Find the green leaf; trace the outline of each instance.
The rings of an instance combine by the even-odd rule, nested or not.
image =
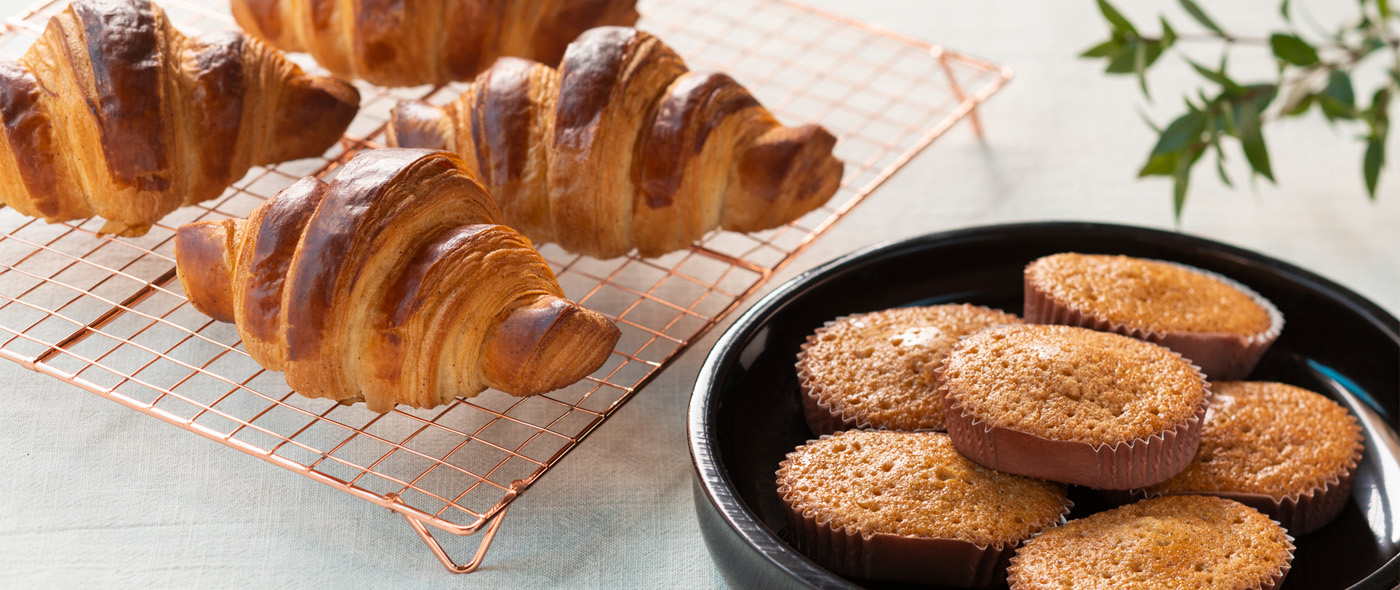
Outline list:
[[[1148,162],[1142,167],[1138,173],[1138,177],[1157,176],[1169,176],[1173,174],[1179,157],[1179,153],[1174,152],[1150,156]]]
[[[1295,80],[1287,87],[1288,91],[1279,112],[1286,116],[1295,116],[1306,112],[1314,102],[1315,82],[1323,72],[1320,68],[1309,68],[1301,78]]]
[[[1283,0],[1280,6],[1280,13],[1283,19],[1287,22],[1291,22],[1290,7],[1291,0]]]
[[[1391,13],[1390,10],[1388,0],[1377,0],[1378,7],[1380,16],[1384,20],[1389,18]]]
[[[1381,127],[1379,134],[1384,138],[1385,128],[1388,124],[1389,116],[1389,105],[1391,98],[1391,89],[1388,87],[1382,87],[1373,95],[1371,109],[1374,113],[1374,120],[1375,124]]]
[[[1286,116],[1299,116],[1307,112],[1314,102],[1314,95],[1309,93],[1304,95],[1290,108],[1282,113]]]
[[[1319,59],[1317,52],[1312,46],[1295,35],[1276,33],[1270,36],[1270,42],[1274,55],[1280,59],[1297,66],[1307,66],[1317,63]]]
[[[1151,153],[1152,156],[1181,151],[1198,141],[1205,128],[1206,118],[1204,112],[1193,110],[1175,119],[1161,134]]]
[[[1221,71],[1215,71],[1205,67],[1187,57],[1186,61],[1201,75],[1207,79],[1220,85],[1228,92],[1232,94],[1239,94],[1243,93],[1243,88],[1227,76],[1222,69]]]
[[[1229,36],[1192,0],[1179,0],[1182,6],[1199,24],[1222,37]]]
[[[1261,128],[1261,112],[1253,102],[1244,102],[1239,107],[1238,117],[1239,137],[1247,160],[1251,166],[1252,170],[1272,182],[1274,181],[1270,161]]]
[[[1105,70],[1106,73],[1115,74],[1127,74],[1136,72],[1136,57],[1138,48],[1142,43],[1135,41],[1125,42],[1123,51],[1111,59]]]
[[[1265,111],[1272,101],[1277,95],[1277,86],[1270,84],[1255,84],[1244,87],[1244,94],[1253,105],[1256,110],[1261,113]]]
[[[1364,114],[1371,129],[1363,162],[1363,172],[1369,197],[1375,200],[1380,172],[1385,162],[1385,149],[1389,128],[1389,106],[1391,98],[1391,88],[1383,87],[1374,93],[1371,105]]]
[[[1099,44],[1081,53],[1079,57],[1084,58],[1089,58],[1112,57],[1122,50],[1124,44],[1122,39],[1114,38]]]
[[[1142,121],[1151,129],[1158,134],[1162,133],[1162,128],[1155,124],[1145,112],[1139,108],[1138,110],[1138,114]]]
[[[1331,97],[1348,106],[1354,106],[1355,102],[1353,88],[1349,74],[1346,71],[1336,70],[1329,73],[1328,84],[1324,92],[1327,96]]]
[[[1221,100],[1225,102],[1224,109],[1232,118],[1228,123],[1236,128],[1234,135],[1239,138],[1242,133],[1243,121],[1248,114],[1246,111],[1252,111],[1256,118],[1267,109],[1277,94],[1277,87],[1271,84],[1256,84],[1243,87],[1241,94],[1232,96],[1222,96]]]
[[[1319,102],[1325,115],[1329,120],[1342,119],[1352,119],[1356,118],[1355,107],[1355,98],[1350,76],[1346,71],[1334,70],[1329,75],[1327,84],[1323,91],[1318,97]]]
[[[1173,195],[1173,207],[1175,219],[1179,222],[1184,206],[1187,190],[1189,187],[1191,167],[1194,165],[1194,158],[1178,158],[1172,174],[1174,178]]]
[[[1146,71],[1161,57],[1164,47],[1163,41],[1153,41],[1138,42],[1134,57],[1134,71],[1137,76],[1144,95],[1150,102],[1151,98],[1146,79]]]
[[[1163,49],[1167,48],[1173,45],[1177,39],[1177,34],[1164,17],[1159,17],[1163,32],[1161,39],[1161,44]]]
[[[1363,163],[1363,172],[1368,194],[1370,199],[1375,199],[1380,172],[1384,165],[1385,155],[1385,144],[1383,140],[1377,139],[1372,139],[1367,142],[1367,148],[1365,152]]]
[[[1213,143],[1217,154],[1216,164],[1218,174],[1222,182],[1228,187],[1233,188],[1233,184],[1226,171],[1224,164],[1226,158],[1221,144],[1218,140]]]
[[[1148,43],[1141,43],[1137,45],[1134,57],[1134,71],[1137,77],[1144,96],[1151,100],[1150,92],[1146,80],[1147,58],[1147,49]]]
[[[1236,122],[1237,118],[1234,113],[1234,108],[1227,104],[1227,107],[1222,109],[1220,121],[1221,121],[1222,129],[1226,134],[1237,137],[1239,133],[1238,126]]]
[[[1103,15],[1110,23],[1115,31],[1121,32],[1133,37],[1137,37],[1137,31],[1133,25],[1115,8],[1106,0],[1097,0],[1098,5]]]

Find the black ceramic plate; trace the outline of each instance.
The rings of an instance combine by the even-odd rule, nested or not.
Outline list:
[[[1258,254],[1198,238],[1142,228],[1086,223],[1036,223],[982,227],[937,234],[872,248],[832,261],[783,285],[757,303],[722,336],[700,371],[689,412],[690,446],[697,474],[694,492],[697,512],[708,547],[727,580],[735,587],[802,588],[894,587],[842,578],[824,570],[789,546],[773,472],[786,453],[813,437],[803,421],[793,365],[800,343],[823,322],[842,315],[908,305],[964,301],[1020,313],[1023,267],[1034,258],[1059,252],[1114,253],[1176,261],[1225,274],[1247,285],[1275,303],[1287,318],[1283,332],[1251,378],[1287,382],[1330,395],[1362,419],[1367,439],[1366,454],[1357,474],[1352,498],[1337,521],[1296,541],[1298,549],[1284,590],[1376,589],[1400,586],[1400,530],[1395,519],[1400,508],[1400,424],[1400,322],[1364,298],[1315,274]],[[1082,500],[1072,517],[1094,508]]]

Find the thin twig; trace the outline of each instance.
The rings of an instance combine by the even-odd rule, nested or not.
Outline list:
[[[1270,42],[1268,39],[1255,37],[1242,37],[1230,35],[1221,35],[1213,33],[1187,33],[1187,34],[1177,34],[1177,40],[1182,41],[1191,41],[1195,42],[1204,41],[1220,41],[1229,44],[1254,45],[1269,46]]]

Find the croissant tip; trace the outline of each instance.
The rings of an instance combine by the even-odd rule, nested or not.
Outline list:
[[[602,314],[561,298],[545,297],[535,303],[517,308],[498,324],[488,337],[484,358],[484,372],[489,385],[516,396],[538,395],[575,383],[603,365],[620,337],[620,330]]]
[[[207,220],[184,225],[177,229],[174,241],[174,253],[179,278],[188,299],[195,308],[218,321],[231,322],[235,320],[231,282],[232,269],[229,258],[230,246],[237,233],[237,220]]]
[[[401,100],[391,110],[389,122],[386,126],[386,133],[389,145],[393,147],[422,148],[442,150],[449,149],[448,140],[444,132],[443,118],[446,116],[442,108],[417,100]]]
[[[339,103],[343,104],[347,108],[351,108],[357,111],[362,99],[359,89],[349,81],[330,76],[318,76],[313,78],[313,84],[321,88],[335,97]]]

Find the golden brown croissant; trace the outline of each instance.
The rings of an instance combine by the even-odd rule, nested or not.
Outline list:
[[[179,227],[174,243],[179,277],[191,304],[218,321],[235,322],[249,355],[265,368],[286,372],[287,383],[304,395],[342,400],[363,399],[370,410],[384,412],[399,403],[428,408],[493,387],[514,395],[533,395],[562,387],[586,376],[605,362],[621,333],[605,316],[567,301],[550,268],[523,235],[496,223],[496,207],[456,154],[391,148],[362,152],[343,167],[331,183],[306,177],[254,209],[247,220],[202,221]]]
[[[555,241],[569,251],[601,257],[619,256],[635,248],[644,256],[655,256],[686,247],[717,227],[735,231],[757,231],[787,223],[822,205],[837,189],[844,167],[831,153],[836,139],[821,126],[784,127],[745,89],[725,74],[689,72],[678,54],[651,35],[630,28],[602,27],[585,32],[569,47],[558,70],[532,61],[504,58],[480,76],[459,99],[441,108],[417,101],[400,101],[387,128],[389,145],[445,149],[463,154],[496,199],[505,222],[538,242]]]
[[[52,222],[98,216],[108,220],[100,232],[139,236],[171,210],[218,196],[252,166],[318,155],[336,142],[358,110],[359,94],[351,85],[329,78],[309,77],[273,49],[236,33],[213,34],[190,40],[175,30],[159,7],[145,0],[78,0],[51,19],[42,35],[18,62],[0,62],[0,115],[4,123],[0,145],[0,183],[5,203],[23,213]]]
[[[232,0],[234,18],[245,31],[286,51],[308,51],[324,68],[341,77],[362,78],[374,84],[389,86],[436,84],[469,79],[490,65],[499,56],[515,56],[555,63],[564,52],[565,46],[584,30],[601,25],[632,25],[638,18],[634,0]]]

